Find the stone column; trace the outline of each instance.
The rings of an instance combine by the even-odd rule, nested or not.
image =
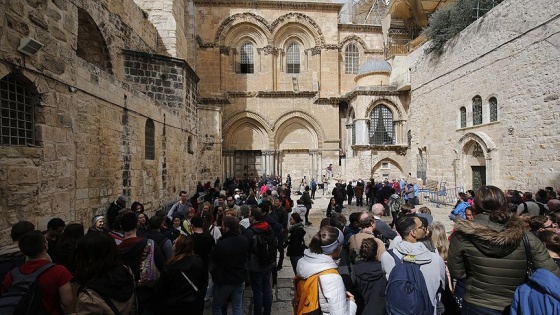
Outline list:
[[[356,140],[355,143],[357,145],[367,145],[369,142],[369,138],[367,125],[368,119],[357,119],[354,121],[355,127]]]
[[[318,150],[310,150],[311,164],[310,173],[310,177],[312,177],[308,180],[311,180],[311,178],[315,179],[317,182],[318,178],[319,171],[318,160]]]
[[[224,165],[225,177],[232,177],[234,172],[234,151],[224,151]]]

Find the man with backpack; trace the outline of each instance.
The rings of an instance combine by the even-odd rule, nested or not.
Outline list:
[[[420,219],[415,215],[406,215],[399,218],[396,223],[397,232],[402,236],[403,240],[395,245],[394,249],[387,250],[381,257],[382,267],[386,274],[388,279],[386,291],[386,309],[389,314],[403,314],[426,315],[436,314],[436,306],[438,302],[437,291],[445,285],[445,265],[443,259],[436,253],[432,252],[422,243],[417,241],[426,236],[426,231]]]
[[[277,241],[276,236],[272,226],[263,219],[265,214],[270,210],[271,205],[269,201],[265,200],[256,208],[252,209],[249,219],[251,224],[245,233],[249,241],[249,257],[247,265],[253,293],[253,315],[270,315],[272,306],[272,290],[271,283],[272,269],[276,267]]]
[[[548,212],[547,206],[542,203],[538,202],[533,199],[533,194],[530,192],[525,192],[523,195],[525,201],[520,204],[517,209],[517,214],[520,215],[527,212],[530,216],[542,215],[546,215]]]
[[[30,314],[63,314],[60,305],[69,306],[73,300],[70,282],[72,275],[64,266],[52,263],[47,253],[48,246],[47,241],[41,232],[33,230],[26,233],[19,239],[18,247],[26,257],[26,262],[22,265],[11,270],[6,276],[2,285],[2,297],[0,297],[0,313],[7,314],[19,313],[21,307],[26,310],[20,314],[28,314],[26,311],[30,310]],[[33,294],[40,294],[40,300],[33,298]]]
[[[13,242],[14,243],[0,247],[0,281],[3,281],[7,273],[14,268],[22,265],[25,261],[25,256],[20,250],[18,244],[20,238],[26,233],[35,229],[34,224],[28,221],[20,221],[12,226],[10,236]]]

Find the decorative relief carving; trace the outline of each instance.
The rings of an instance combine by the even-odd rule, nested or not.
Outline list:
[[[219,47],[220,53],[222,55],[228,55],[230,54],[230,50],[233,50],[230,47],[222,46]]]
[[[262,48],[258,48],[257,50],[259,53],[263,52],[265,56],[266,55],[277,55],[278,51],[278,49],[271,45],[268,45]]]
[[[205,43],[199,35],[196,35],[195,40],[196,38],[197,44],[198,44],[200,48],[212,48],[216,46],[212,43]]]

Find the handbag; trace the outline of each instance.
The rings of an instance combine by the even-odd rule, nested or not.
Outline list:
[[[522,240],[524,244],[525,251],[527,264],[526,271],[526,277],[525,282],[527,282],[529,278],[534,272],[536,268],[535,268],[531,251],[531,247],[526,233],[524,231],[523,233]]]
[[[153,287],[158,279],[160,275],[160,273],[155,264],[154,257],[154,249],[155,245],[154,240],[148,239],[143,254],[140,264],[140,270],[138,282],[138,286]]]

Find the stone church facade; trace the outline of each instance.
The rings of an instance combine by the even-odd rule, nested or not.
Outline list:
[[[98,0],[11,0],[0,3],[0,94],[2,103],[0,142],[0,238],[6,240],[10,225],[25,218],[44,228],[48,219],[56,216],[88,225],[92,215],[101,213],[121,194],[142,202],[150,213],[175,201],[180,190],[194,191],[197,181],[212,181],[216,178],[290,174],[295,183],[321,177],[330,163],[337,179],[413,177],[446,182],[467,189],[485,183],[508,188],[527,189],[560,184],[558,132],[558,41],[558,4],[555,0],[517,1],[507,0],[452,40],[440,58],[424,54],[422,47],[393,50],[391,43],[407,38],[403,28],[354,23],[338,23],[343,4],[330,1]],[[402,7],[403,0],[392,0],[389,4]],[[44,45],[38,52],[36,42]]]

